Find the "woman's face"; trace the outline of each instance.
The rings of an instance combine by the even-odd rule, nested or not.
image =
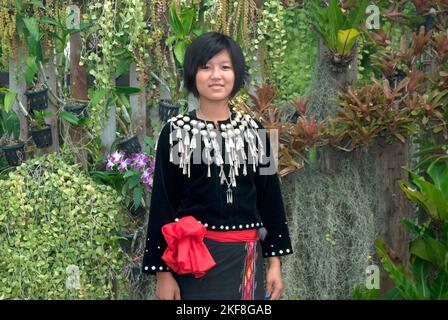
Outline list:
[[[228,99],[234,86],[235,76],[230,56],[227,50],[223,50],[208,61],[204,67],[199,67],[196,76],[196,87],[199,93],[200,98],[212,101],[220,101]]]

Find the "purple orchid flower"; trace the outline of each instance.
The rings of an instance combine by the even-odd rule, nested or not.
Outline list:
[[[131,159],[127,158],[128,159],[123,159],[120,163],[118,167],[118,170],[122,171],[126,171],[127,170],[127,166],[131,163]]]
[[[135,169],[142,169],[145,167],[149,160],[149,157],[147,156],[143,153],[138,153],[140,154],[136,154],[133,158],[133,165]]]
[[[114,168],[115,164],[115,163],[112,158],[113,157],[108,157],[107,161],[108,161],[105,168],[107,172],[108,171],[109,171]]]
[[[124,157],[125,153],[124,151],[118,152],[120,151],[114,151],[111,156],[110,156],[112,160],[114,163],[118,163],[122,162],[122,161]]]

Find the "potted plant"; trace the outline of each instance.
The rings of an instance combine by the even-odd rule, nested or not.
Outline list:
[[[310,9],[309,11],[312,24],[321,37],[328,50],[327,54],[332,66],[333,71],[338,72],[342,72],[350,63],[354,56],[354,46],[357,38],[360,34],[359,27],[360,29],[368,2],[367,0],[360,0],[355,5],[351,6],[348,13],[339,6],[339,0],[329,0],[327,7],[322,7],[322,1],[314,0],[310,2]]]
[[[33,116],[29,116],[30,122],[31,134],[35,143],[38,148],[45,148],[50,146],[53,144],[51,130],[51,125],[45,122],[45,117],[51,116],[54,113],[46,111],[39,111],[33,110]]]
[[[63,108],[65,112],[69,112],[76,116],[76,117],[81,118],[85,117],[88,115],[87,110],[88,102],[81,101],[79,100],[72,99],[68,101],[67,101]]]
[[[15,166],[20,165],[25,158],[24,147],[26,144],[18,139],[20,126],[18,117],[15,112],[12,112],[12,105],[15,98],[15,94],[5,88],[0,88],[0,94],[4,96],[3,103],[0,104],[0,148],[3,152],[7,162],[11,166]]]
[[[0,148],[3,152],[4,155],[7,162],[10,166],[15,166],[20,165],[25,158],[25,154],[24,149],[25,143],[19,140],[18,137],[19,133],[17,129],[19,125],[18,116],[13,112],[6,113],[4,110],[0,110]]]
[[[172,34],[164,41],[167,48],[167,57],[162,61],[160,74],[156,75],[153,71],[151,74],[169,93],[169,99],[161,99],[159,102],[159,117],[162,124],[170,118],[180,112],[183,112],[187,105],[187,96],[184,89],[183,76],[182,70],[186,48],[197,36],[201,35],[204,31],[197,23],[195,19],[196,15],[196,7],[190,8],[184,5],[180,5],[180,15],[177,13],[175,4],[174,3],[169,6],[169,28]]]

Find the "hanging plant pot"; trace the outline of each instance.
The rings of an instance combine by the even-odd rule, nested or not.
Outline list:
[[[25,144],[26,143],[22,142],[17,144],[4,146],[2,147],[1,148],[4,154],[5,158],[7,162],[10,166],[17,166],[21,164],[25,158],[25,154],[24,149]]]
[[[65,111],[73,113],[73,114],[79,118],[86,117],[87,115],[87,104],[67,104],[64,108]]]
[[[33,111],[34,110],[40,111],[44,110],[48,108],[48,102],[47,89],[43,89],[43,90],[32,92],[26,92],[25,95],[27,98],[27,103],[29,110]]]
[[[132,217],[136,218],[140,217],[146,213],[145,208],[141,205],[137,208],[136,209],[134,205],[132,205],[128,207],[129,212],[132,216]]]
[[[297,111],[295,111],[290,120],[291,123],[296,124],[299,118],[299,115]]]
[[[181,104],[177,103],[174,105],[162,100],[160,101],[159,102],[159,118],[161,123],[166,123],[170,118],[179,114],[180,109],[180,105]]]
[[[53,142],[52,140],[51,127],[50,125],[47,125],[47,127],[42,129],[32,129],[31,132],[33,139],[35,143],[38,148],[45,148],[51,146]]]
[[[136,135],[133,136],[117,143],[116,148],[119,151],[124,151],[126,156],[127,157],[131,157],[132,153],[139,153],[141,150],[141,146]]]
[[[129,253],[130,253],[133,248],[135,247],[135,243],[137,242],[138,238],[142,236],[142,232],[140,231],[134,231],[136,232],[129,231],[131,232],[121,232],[117,235],[125,239],[120,239],[118,240],[121,247],[124,252]]]
[[[348,55],[344,55],[344,56],[337,54],[334,53],[330,51],[329,52],[330,69],[335,73],[341,73],[345,71],[348,68],[354,57],[354,56],[353,52]]]
[[[403,70],[399,69],[396,69],[395,74],[394,76],[386,78],[388,79],[389,85],[391,89],[395,89],[398,84],[399,83],[404,79],[406,75],[404,74]]]

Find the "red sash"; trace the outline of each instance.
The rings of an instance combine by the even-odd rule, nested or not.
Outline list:
[[[167,243],[167,247],[162,257],[168,267],[178,274],[193,274],[197,278],[202,277],[205,273],[216,265],[216,263],[205,245],[203,241],[204,237],[213,240],[223,242],[250,242],[259,240],[255,229],[251,230],[237,231],[212,231],[208,230],[192,216],[186,216],[175,222],[167,224],[162,227],[162,232]]]

